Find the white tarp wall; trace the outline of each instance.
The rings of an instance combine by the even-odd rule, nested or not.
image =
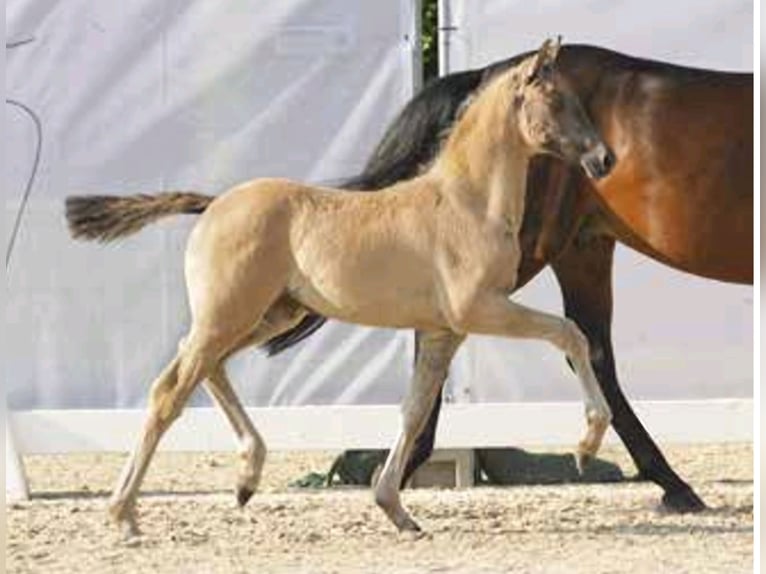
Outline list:
[[[150,382],[170,357],[188,322],[180,259],[192,218],[169,219],[113,247],[74,242],[66,236],[62,200],[69,193],[129,193],[186,188],[215,193],[238,181],[257,176],[288,176],[315,181],[334,181],[357,172],[397,110],[410,98],[417,75],[414,0],[371,2],[340,0],[183,1],[106,3],[93,0],[10,0],[6,7],[7,42],[34,41],[7,51],[6,93],[39,114],[43,129],[41,161],[7,272],[2,352],[3,382],[11,409],[36,409],[15,419],[23,452],[126,447],[132,442]],[[752,290],[688,277],[621,249],[617,257],[615,341],[621,379],[632,398],[750,397],[752,380]],[[449,2],[457,30],[449,52],[454,69],[476,66],[536,47],[547,34],[564,33],[566,41],[589,41],[642,55],[710,67],[751,69],[751,7],[748,2],[676,2],[653,6],[644,2]],[[475,401],[575,401],[570,404],[469,405],[446,412],[438,440],[451,447],[549,440],[568,443],[581,427],[580,394],[560,355],[539,344],[470,339],[453,376]],[[252,351],[230,362],[231,375],[244,401],[252,406],[326,404],[398,403],[409,377],[412,350],[411,334],[331,324],[299,347],[271,361]],[[383,446],[393,437],[397,410],[393,407],[293,411],[268,408],[257,413],[269,442],[291,430],[280,446],[294,449],[328,434],[324,448]],[[36,150],[35,123],[17,107],[6,106],[6,183],[3,187],[3,236],[8,243]],[[746,405],[687,403],[697,423],[679,425],[676,407],[665,402],[636,405],[656,437],[721,440],[714,417],[741,422]],[[181,421],[179,434],[188,448],[226,448],[231,432],[222,424],[212,427],[207,412],[196,411]],[[560,311],[560,295],[547,273],[523,294],[526,301]],[[748,437],[746,425],[730,436]],[[209,402],[198,394],[196,405]]]
[[[545,37],[562,34],[565,43],[591,43],[641,57],[706,68],[745,71],[753,70],[753,2],[749,0],[595,0],[583,1],[561,0],[442,0],[442,15],[450,31],[446,63],[449,71],[479,67],[538,47]],[[712,282],[675,271],[619,246],[615,258],[615,306],[613,334],[618,373],[624,388],[631,398],[662,400],[670,399],[751,398],[753,379],[753,288]],[[472,337],[458,355],[451,391],[458,399],[480,401],[521,401],[580,400],[579,388],[559,354],[539,344]],[[530,304],[562,313],[561,297],[553,274],[547,271],[517,297]]]
[[[43,130],[41,161],[11,258],[6,287],[2,369],[11,409],[103,409],[143,406],[150,382],[170,358],[189,321],[182,275],[182,253],[193,218],[181,217],[158,224],[115,246],[78,243],[67,238],[62,201],[68,194],[130,193],[180,189],[216,193],[235,183],[258,176],[288,176],[316,182],[335,181],[357,173],[390,120],[413,94],[417,71],[415,0],[360,2],[352,0],[195,0],[107,2],[92,0],[9,0],[6,6],[7,42],[34,41],[7,51],[6,96],[22,102],[39,115]],[[296,350],[271,361],[252,351],[231,362],[231,373],[244,401],[249,405],[388,402],[398,401],[408,377],[412,345],[409,333],[355,328],[334,323]],[[6,105],[6,172],[3,190],[5,242],[7,246],[37,145],[33,121],[19,109]]]

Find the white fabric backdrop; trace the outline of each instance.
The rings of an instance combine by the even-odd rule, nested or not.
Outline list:
[[[314,181],[332,180],[356,173],[398,109],[411,97],[417,68],[413,34],[415,0],[360,2],[352,0],[193,0],[102,2],[94,0],[9,0],[6,9],[8,43],[33,37],[35,41],[7,52],[6,95],[22,101],[38,113],[43,125],[42,161],[12,256],[6,287],[2,369],[11,408],[127,408],[143,404],[151,381],[172,354],[189,321],[181,265],[183,247],[193,218],[170,219],[112,247],[73,242],[66,236],[62,198],[71,193],[132,193],[185,188],[216,193],[237,182],[257,176],[288,176]],[[338,402],[389,402],[398,400],[409,373],[411,346],[409,334],[332,325],[299,349],[272,361],[252,351],[231,362],[231,374],[246,402],[253,405]],[[17,109],[6,105],[6,172],[3,192],[5,244],[32,164],[36,141],[33,122]]]
[[[451,71],[478,67],[538,47],[545,37],[562,34],[565,43],[592,43],[634,55],[705,68],[753,71],[753,3],[749,0],[526,0],[442,0],[451,20],[445,23],[457,28],[449,37],[448,63]],[[753,288],[712,282],[675,271],[619,246],[615,266],[615,307],[613,335],[619,377],[630,397],[642,399],[698,399],[716,397],[752,397],[753,376]],[[448,391],[460,400],[493,401],[556,400],[580,400],[579,387],[558,353],[539,344],[473,337],[460,351]],[[547,271],[515,298],[536,306],[562,313],[561,297],[553,274]]]
[[[123,193],[183,188],[214,193],[239,180],[262,175],[286,175],[315,181],[336,179],[356,172],[392,117],[413,92],[412,1],[362,3],[349,0],[190,1],[99,3],[94,0],[10,0],[6,8],[8,42],[34,36],[35,42],[7,52],[6,95],[27,102],[44,120],[43,158],[12,258],[6,286],[2,376],[13,408],[100,408],[140,406],[144,402],[148,384],[171,355],[188,319],[181,273],[181,253],[192,218],[171,219],[113,247],[70,242],[65,232],[61,201],[68,193]],[[615,334],[618,368],[626,390],[635,398],[750,397],[752,382],[752,290],[692,278],[621,249],[617,256]],[[453,68],[479,66],[537,46],[546,35],[563,33],[567,42],[588,41],[640,55],[707,67],[749,70],[752,66],[752,4],[741,1],[651,3],[605,1],[470,2],[450,1],[457,30],[450,52]],[[248,405],[398,402],[410,372],[410,334],[331,325],[296,349],[272,361],[250,351],[231,362],[232,377]],[[558,354],[538,344],[473,338],[459,356],[452,395],[470,387],[473,400],[580,400],[578,387]],[[16,109],[6,106],[6,184],[3,188],[4,236],[7,242],[36,145],[32,122]],[[560,312],[560,297],[553,278],[545,273],[521,299]]]

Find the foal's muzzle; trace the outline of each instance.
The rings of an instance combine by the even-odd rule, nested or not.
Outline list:
[[[593,179],[597,180],[606,177],[611,171],[616,163],[616,158],[612,151],[603,143],[599,143],[581,156],[580,163],[588,176]]]

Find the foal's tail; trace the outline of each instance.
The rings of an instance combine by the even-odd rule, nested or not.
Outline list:
[[[142,194],[129,196],[71,196],[66,198],[65,205],[67,222],[72,237],[79,239],[109,242],[135,233],[148,224],[168,215],[179,214],[199,214],[205,210],[216,197],[190,192],[166,192],[153,195]]]

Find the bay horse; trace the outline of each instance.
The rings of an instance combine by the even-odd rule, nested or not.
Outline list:
[[[403,403],[401,430],[375,488],[375,501],[399,530],[418,531],[419,527],[400,503],[399,487],[416,438],[426,422],[455,351],[469,333],[547,340],[569,356],[585,394],[586,433],[577,450],[580,461],[596,454],[612,417],[591,365],[587,340],[574,322],[513,303],[507,297],[516,285],[521,254],[519,234],[523,218],[527,169],[531,156],[546,152],[581,166],[591,178],[605,178],[614,165],[614,158],[555,66],[559,45],[546,41],[539,51],[489,80],[467,107],[431,167],[422,174],[373,194],[360,192],[337,193],[329,189],[281,179],[256,179],[237,186],[217,197],[184,192],[122,197],[99,196],[67,198],[67,218],[73,237],[106,241],[129,235],[149,223],[170,214],[202,212],[187,242],[184,265],[192,323],[176,355],[152,385],[146,422],[141,437],[118,482],[109,510],[127,537],[139,534],[134,510],[138,490],[160,438],[179,415],[195,387],[207,378],[209,389],[231,421],[245,452],[238,488],[238,501],[246,503],[259,481],[267,448],[233,391],[223,365],[233,353],[290,329],[311,310],[355,324],[416,329],[420,332],[420,351],[411,384]]]
[[[706,504],[672,468],[631,407],[618,382],[611,337],[613,252],[616,240],[671,267],[703,277],[741,284],[753,283],[753,74],[708,71],[637,58],[590,45],[565,45],[557,61],[557,68],[569,81],[597,127],[619,158],[619,166],[611,176],[596,182],[548,155],[533,159],[528,176],[525,215],[521,231],[522,259],[517,287],[523,286],[549,264],[561,287],[566,315],[577,323],[589,339],[592,363],[613,414],[613,426],[641,474],[663,488],[662,504],[669,510],[682,512],[703,510]],[[484,82],[528,56],[524,53],[481,69],[455,73],[435,80],[414,97],[389,127],[362,174],[344,184],[349,189],[375,189],[412,176],[432,162],[443,134],[451,129],[460,108]],[[325,318],[312,313],[292,330],[271,340],[264,346],[270,354],[279,353],[321,328]],[[431,454],[442,396],[438,398],[405,473],[405,480]]]

